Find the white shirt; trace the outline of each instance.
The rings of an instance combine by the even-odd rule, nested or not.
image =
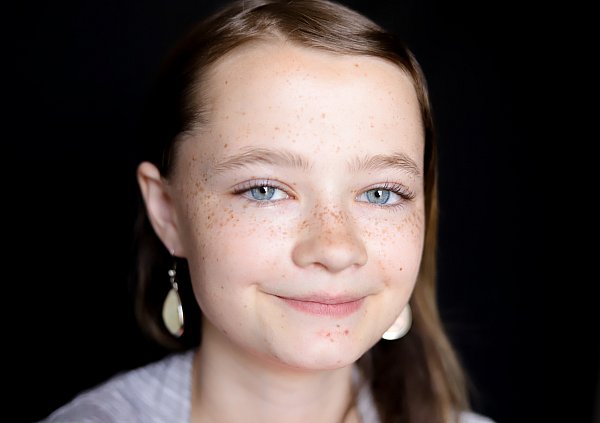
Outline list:
[[[40,423],[124,423],[188,423],[190,417],[191,395],[191,380],[193,357],[193,349],[185,352],[170,355],[159,361],[116,375],[107,381],[78,395],[72,400],[56,410]],[[358,413],[363,423],[380,423],[370,390],[366,384],[358,393],[357,404]],[[461,412],[459,423],[494,423],[492,420],[472,412]]]

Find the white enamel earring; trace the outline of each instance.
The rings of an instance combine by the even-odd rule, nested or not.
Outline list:
[[[176,261],[175,261],[172,268],[168,271],[171,287],[163,303],[162,314],[163,321],[166,327],[172,335],[178,338],[183,334],[184,326],[184,318],[182,305],[178,290],[178,285],[176,279]]]
[[[407,303],[405,307],[401,313],[391,327],[382,335],[382,339],[389,340],[394,340],[398,339],[402,337],[408,332],[411,327],[412,323],[412,312],[409,304]]]

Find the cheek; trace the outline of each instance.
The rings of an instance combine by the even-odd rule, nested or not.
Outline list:
[[[225,290],[245,285],[252,285],[268,271],[273,272],[283,260],[283,252],[287,250],[286,239],[290,232],[290,225],[285,213],[272,210],[262,210],[254,206],[225,204],[210,196],[198,206],[191,210],[184,229],[189,262],[191,270],[196,273],[194,280],[203,281],[205,285],[223,284]]]
[[[254,206],[237,207],[218,206],[209,213],[205,222],[198,222],[194,226],[199,229],[195,237],[204,241],[202,247],[210,246],[202,249],[214,260],[225,261],[233,265],[237,263],[248,265],[262,263],[266,266],[273,266],[273,261],[278,257],[273,257],[277,251],[281,254],[281,249],[290,233],[290,223],[283,213],[274,210],[262,211]]]
[[[384,279],[387,284],[399,283],[412,285],[416,279],[420,266],[424,241],[424,214],[422,208],[416,208],[409,212],[396,214],[392,211],[389,216],[376,219],[370,219],[361,227],[368,247],[370,263],[380,268],[384,275]]]
[[[235,331],[249,329],[249,325],[256,310],[256,292],[286,280],[285,263],[285,253],[288,249],[285,234],[290,232],[284,214],[248,207],[238,207],[224,204],[218,201],[207,201],[192,214],[186,224],[188,260],[195,294],[199,304],[205,316],[224,332],[231,334]]]

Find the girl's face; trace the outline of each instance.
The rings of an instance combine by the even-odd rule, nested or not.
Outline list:
[[[351,364],[377,342],[407,304],[417,277],[424,240],[423,156],[424,138],[417,97],[409,78],[397,66],[380,59],[362,56],[335,55],[285,44],[267,43],[240,48],[216,63],[207,78],[208,90],[202,93],[207,105],[208,123],[182,140],[178,147],[175,172],[167,187],[172,207],[175,254],[188,258],[195,294],[205,317],[205,343],[215,336],[237,349],[259,358],[297,368],[329,369]]]

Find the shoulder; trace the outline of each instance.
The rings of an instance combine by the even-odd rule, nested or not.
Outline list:
[[[163,359],[138,368],[120,373],[101,384],[79,394],[72,400],[55,411],[39,423],[94,422],[150,422],[154,423],[171,422],[185,422],[189,419],[190,377],[193,352],[189,351],[170,355]]]
[[[495,423],[494,421],[489,418],[473,412],[471,411],[464,411],[460,413],[458,421],[460,423]]]

